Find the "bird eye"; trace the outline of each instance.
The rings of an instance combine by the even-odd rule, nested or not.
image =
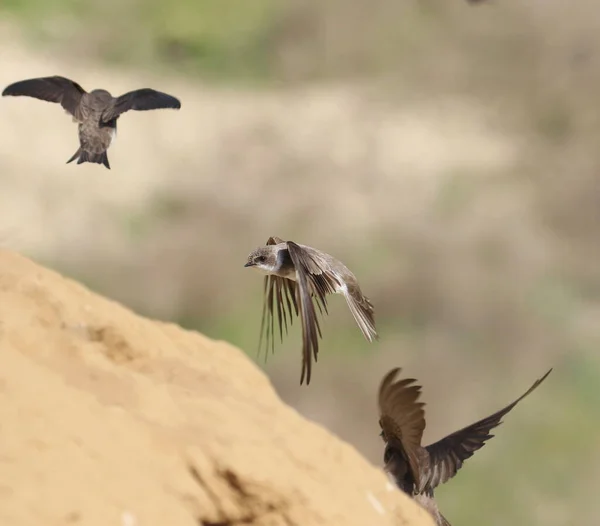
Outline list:
[[[262,263],[266,261],[266,257],[264,256],[259,256],[255,259],[260,263]]]

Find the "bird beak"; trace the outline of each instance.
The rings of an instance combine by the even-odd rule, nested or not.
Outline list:
[[[254,264],[250,262],[248,262],[243,266],[245,267],[249,267],[254,266]]]

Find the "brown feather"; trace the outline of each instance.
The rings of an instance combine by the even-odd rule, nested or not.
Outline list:
[[[471,457],[474,453],[485,445],[486,441],[493,437],[490,431],[502,423],[502,418],[509,412],[522,400],[532,392],[542,383],[552,370],[551,368],[544,376],[536,381],[525,393],[512,403],[497,412],[446,437],[426,447],[430,457],[431,469],[426,485],[426,489],[432,489],[452,478],[462,466],[465,460]]]
[[[420,396],[420,386],[414,385],[415,379],[406,379],[395,382],[394,379],[401,370],[400,368],[394,368],[383,379],[380,385],[378,399],[380,418],[379,422],[382,430],[384,440],[388,442],[393,441],[400,444],[403,454],[408,461],[412,476],[415,481],[420,481],[419,451],[421,447],[421,441],[425,425],[424,403],[417,401]]]
[[[165,93],[148,88],[143,88],[126,93],[116,98],[112,104],[102,113],[102,123],[108,123],[114,119],[119,117],[122,113],[132,110],[142,111],[160,109],[180,109],[181,105],[180,101],[176,98]]]
[[[322,337],[319,315],[328,314],[327,295],[343,291],[353,316],[367,340],[372,342],[377,336],[375,331],[372,305],[362,294],[354,276],[343,264],[329,255],[312,248],[272,236],[267,241],[266,246],[285,245],[274,252],[264,250],[260,257],[277,257],[278,273],[270,273],[265,279],[264,297],[259,353],[265,341],[268,353],[269,345],[274,352],[275,317],[279,328],[280,339],[283,339],[283,329],[288,332],[288,321],[291,326],[294,315],[300,316],[303,342],[301,383],[310,383],[313,362],[318,360],[319,341]],[[247,266],[252,266],[260,247],[249,256]],[[349,286],[343,279],[351,278]]]
[[[1,94],[4,96],[27,96],[50,102],[60,103],[64,109],[79,121],[82,119],[79,113],[79,106],[82,95],[86,92],[80,85],[69,79],[59,76],[51,76],[53,77],[34,78],[16,82],[6,87]]]

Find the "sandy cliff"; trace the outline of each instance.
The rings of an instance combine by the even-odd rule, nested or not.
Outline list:
[[[16,254],[0,251],[0,524],[5,525],[174,526],[279,525],[431,525],[423,510],[390,486],[382,472],[367,463],[354,449],[302,417],[281,402],[263,373],[240,350],[173,325],[147,320]]]

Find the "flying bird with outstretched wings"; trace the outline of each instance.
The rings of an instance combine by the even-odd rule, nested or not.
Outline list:
[[[303,336],[301,385],[306,379],[307,386],[310,382],[313,358],[317,361],[321,331],[318,314],[327,314],[327,296],[336,293],[343,295],[354,318],[365,338],[370,342],[378,339],[374,318],[374,308],[370,301],[362,292],[355,276],[343,263],[328,254],[314,248],[271,236],[266,245],[258,248],[249,254],[245,267],[252,267],[265,274],[263,312],[261,326],[259,348],[262,347],[263,335],[266,348],[274,350],[275,314],[277,319],[281,341],[283,338],[283,329],[287,330],[294,316],[300,316]]]
[[[416,380],[411,378],[395,381],[400,368],[394,368],[382,379],[378,395],[381,435],[386,445],[384,455],[385,471],[393,477],[398,487],[417,501],[434,517],[437,526],[450,526],[449,522],[441,514],[434,499],[434,490],[437,486],[446,482],[454,476],[464,463],[493,436],[490,431],[502,423],[501,419],[523,399],[539,386],[550,373],[552,369],[534,383],[527,392],[505,408],[434,443],[424,447],[420,444],[426,424],[424,408],[425,404],[418,401],[421,393],[421,386],[415,384]]]
[[[181,102],[173,96],[147,88],[132,91],[115,98],[107,90],[95,89],[88,93],[76,82],[60,76],[52,76],[25,80],[14,83],[4,89],[1,96],[27,96],[46,101],[58,103],[78,122],[80,147],[67,162],[67,164],[77,159],[77,165],[85,162],[101,164],[110,169],[107,151],[116,133],[118,118],[125,112],[132,110],[142,111],[167,108],[180,109]]]

